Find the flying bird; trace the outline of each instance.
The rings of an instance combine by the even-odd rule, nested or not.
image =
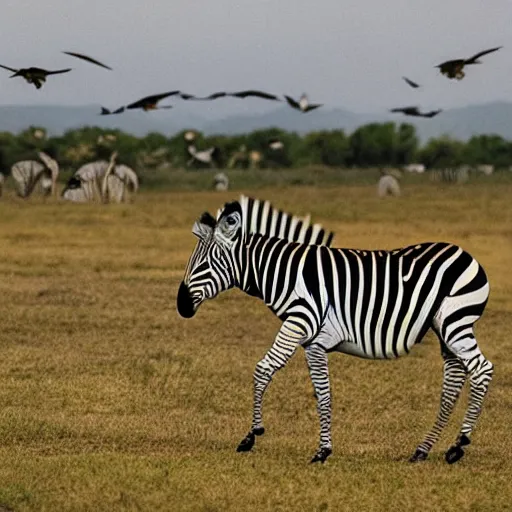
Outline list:
[[[403,79],[407,84],[413,88],[419,88],[420,86],[419,84],[411,80],[404,76]]]
[[[113,111],[110,110],[102,106],[101,107],[101,111],[99,115],[113,115],[122,113],[125,111],[125,107],[123,106]]]
[[[395,113],[403,113],[404,115],[418,117],[432,118],[443,111],[440,109],[422,113],[417,106],[409,106],[407,107],[403,107],[390,109],[390,112]]]
[[[146,111],[159,109],[163,109],[172,108],[171,105],[159,107],[157,106],[158,102],[165,98],[176,95],[180,94],[180,91],[172,91],[164,93],[148,96],[138,100],[137,101],[126,106],[127,109],[136,109],[140,108]]]
[[[214,100],[223,97],[225,97],[229,94],[225,92],[215,92],[206,97],[200,98],[197,99],[206,100]]]
[[[480,52],[467,59],[457,59],[446,61],[434,67],[439,68],[441,73],[450,79],[455,79],[460,80],[464,78],[465,74],[463,68],[467,65],[480,64],[479,58],[490,53],[497,51],[503,47],[501,46]]]
[[[289,105],[293,108],[305,113],[320,107],[324,105],[320,104],[310,104],[307,96],[304,92],[298,101],[294,99],[289,96],[285,95],[284,96]]]
[[[261,91],[255,90],[247,90],[231,93],[227,93],[224,95],[240,98],[254,97],[258,97],[264,99],[277,101],[281,101],[278,96]],[[215,93],[217,98],[222,93]]]
[[[64,51],[63,53],[89,62],[109,70],[112,70],[112,68],[104,64],[93,58],[80,53]]]
[[[226,92],[216,92],[204,97],[198,97],[194,95],[182,93],[180,93],[180,97],[185,100],[192,100],[203,101],[214,100],[223,97],[225,97],[229,94]]]
[[[431,111],[421,114],[421,117],[430,118],[432,118],[442,112],[442,109],[439,109]]]
[[[60,70],[50,71],[35,67],[16,69],[5,66],[0,64],[0,68],[1,67],[10,71],[14,74],[9,77],[11,78],[20,76],[24,78],[29,84],[33,84],[39,90],[45,82],[48,75],[51,75],[65,73],[71,71],[71,68],[62,69]]]

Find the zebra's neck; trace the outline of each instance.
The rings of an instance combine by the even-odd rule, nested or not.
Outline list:
[[[239,274],[240,278],[236,284],[236,286],[249,295],[257,297],[265,301],[269,306],[265,293],[266,283],[268,278],[267,274],[271,265],[276,263],[272,257],[278,255],[285,245],[298,245],[276,237],[270,237],[266,235],[256,234],[251,234],[247,238],[238,251],[238,260],[236,263],[239,269]]]

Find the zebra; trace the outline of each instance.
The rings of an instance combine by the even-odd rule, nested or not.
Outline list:
[[[128,193],[136,194],[139,187],[138,177],[134,170],[123,164],[119,165],[112,165],[107,168],[103,177],[102,188],[102,197],[104,202],[111,202],[120,203],[128,200]]]
[[[16,186],[16,191],[19,197],[28,198],[33,192],[39,182],[43,196],[54,195],[56,190],[56,184],[59,173],[59,167],[57,162],[43,151],[37,153],[43,164],[34,160],[28,160],[20,161],[14,164],[11,169],[11,175],[15,182]]]
[[[475,338],[473,326],[483,313],[489,294],[489,284],[484,270],[472,256],[456,245],[444,242],[428,242],[393,250],[367,250],[331,248],[329,243],[313,245],[318,239],[305,224],[300,227],[312,236],[287,237],[290,232],[296,234],[298,228],[278,229],[281,214],[267,204],[243,197],[237,202],[227,203],[216,218],[205,212],[194,225],[193,232],[199,240],[189,260],[177,296],[177,311],[182,317],[191,318],[203,302],[230,288],[237,287],[250,295],[261,298],[276,316],[283,322],[271,348],[256,365],[254,376],[253,417],[251,429],[236,450],[249,452],[255,444],[255,436],[263,435],[262,408],[263,395],[275,372],[284,367],[299,346],[304,348],[316,397],[320,424],[320,444],[311,462],[324,462],[332,452],[331,429],[331,400],[327,354],[334,351],[369,359],[389,359],[408,354],[431,327],[439,338],[444,365],[444,376],[439,413],[432,428],[426,435],[409,460],[413,462],[424,461],[446,425],[467,377],[470,385],[469,402],[458,437],[445,454],[446,461],[451,464],[462,458],[476,424],[493,374],[493,364],[483,356]]]
[[[128,199],[127,192],[136,193],[139,187],[139,183],[137,175],[134,170],[123,164],[115,165],[116,152],[111,157],[109,162],[102,160],[83,165],[75,173],[70,179],[62,193],[63,199],[75,202],[90,202],[96,199],[106,202],[122,202]]]

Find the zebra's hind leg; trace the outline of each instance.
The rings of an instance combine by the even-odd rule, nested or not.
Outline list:
[[[478,346],[475,338],[471,329],[462,336],[451,341],[450,348],[454,353],[460,357],[469,376],[470,389],[469,394],[469,402],[460,432],[455,444],[446,452],[445,459],[450,464],[456,462],[463,457],[464,453],[463,447],[470,444],[470,437],[480,415],[484,398],[488,390],[489,385],[493,375],[493,364],[485,358]]]
[[[300,319],[296,319],[289,317],[283,324],[280,329],[272,346],[261,361],[257,363],[254,374],[253,417],[251,429],[247,435],[240,443],[237,448],[237,452],[244,452],[249,451],[253,448],[255,441],[255,437],[263,434],[265,430],[262,421],[262,402],[265,391],[270,383],[275,372],[284,367],[294,353],[299,344],[308,339],[303,323]]]
[[[415,462],[426,460],[432,447],[438,440],[451,415],[466,379],[466,371],[464,366],[458,358],[448,352],[443,350],[444,366],[443,384],[442,389],[439,412],[433,427],[427,434],[424,439],[418,446],[415,452],[408,461]]]
[[[310,463],[319,462],[324,463],[327,458],[332,452],[331,427],[331,398],[328,368],[328,358],[325,349],[319,345],[314,344],[306,347],[306,357],[309,369],[310,376],[314,387],[317,400],[317,408],[320,420],[320,441],[319,448]]]

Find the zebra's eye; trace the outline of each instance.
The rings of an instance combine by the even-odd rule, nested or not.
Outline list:
[[[236,223],[236,219],[232,217],[227,217],[226,220],[226,224],[227,222],[228,226],[234,226]]]

